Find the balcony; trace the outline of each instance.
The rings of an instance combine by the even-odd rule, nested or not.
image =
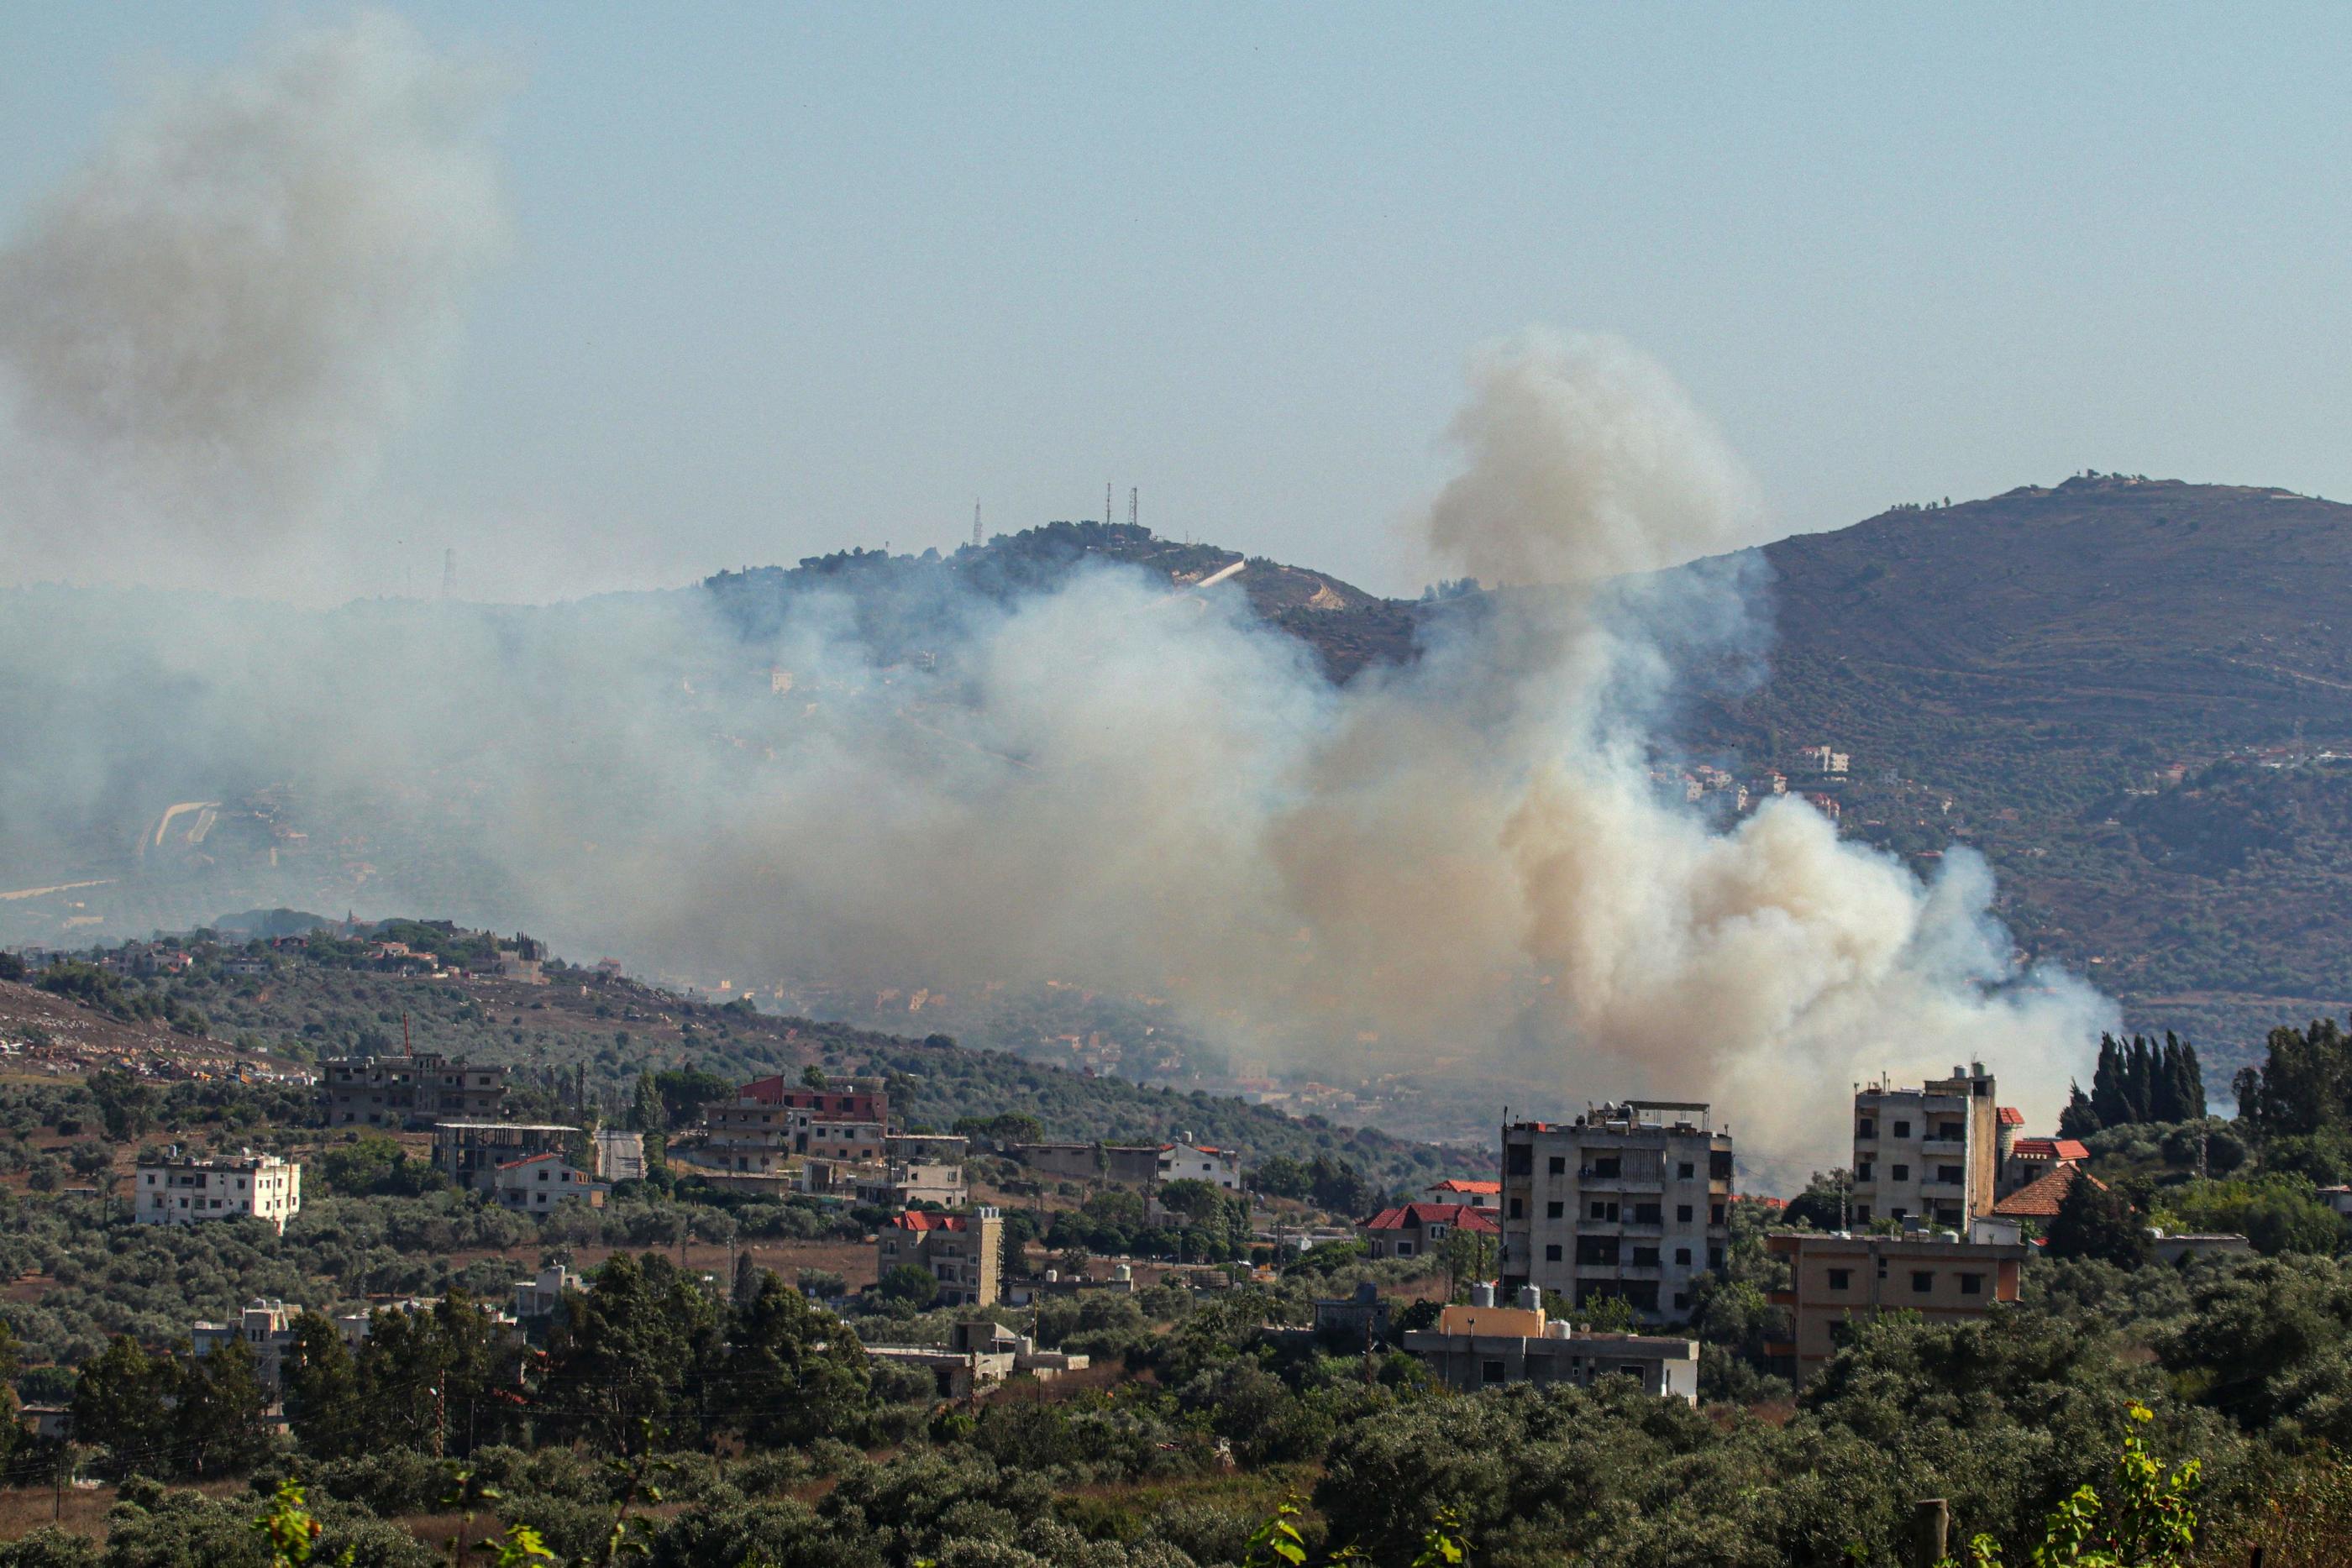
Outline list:
[[[1922,1154],[1928,1157],[1964,1157],[1967,1146],[1964,1139],[1938,1138],[1931,1137],[1923,1141],[1920,1146]]]

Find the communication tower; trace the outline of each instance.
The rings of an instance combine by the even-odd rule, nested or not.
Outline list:
[[[975,503],[971,543],[974,549],[982,548],[983,541],[982,535],[981,502],[976,499]]]
[[[457,591],[457,571],[454,548],[446,548],[445,551],[445,558],[440,596],[445,599],[455,598]]]
[[[1113,525],[1113,485],[1107,481],[1106,487],[1106,499],[1103,522],[1107,529]]]
[[[1129,523],[1131,529],[1138,526],[1138,507],[1139,489],[1131,486],[1130,491]]]

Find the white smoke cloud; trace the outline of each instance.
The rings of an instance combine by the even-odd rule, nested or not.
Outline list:
[[[1447,432],[1466,465],[1437,498],[1427,517],[1428,542],[1433,552],[1490,584],[1584,583],[1654,570],[1768,540],[1758,487],[1712,424],[1661,365],[1619,339],[1533,329],[1484,348],[1473,358],[1473,394]]]
[[[246,66],[163,89],[0,251],[0,536],[20,580],[43,575],[252,583],[257,557],[311,543],[367,487],[387,440],[415,413],[450,358],[472,283],[506,246],[508,229],[486,125],[499,86],[495,72],[433,52],[405,22],[370,12],[341,26],[289,34]]]
[[[1762,591],[1753,560],[1689,561],[1757,541],[1765,526],[1753,482],[1667,373],[1617,341],[1533,332],[1479,353],[1452,436],[1465,465],[1427,511],[1432,555],[1511,591],[1444,607],[1414,663],[1331,686],[1298,643],[1254,621],[1231,586],[1172,611],[1141,573],[1098,569],[1009,601],[942,584],[915,616],[930,659],[884,659],[843,593],[800,592],[756,635],[701,591],[523,610],[395,602],[319,613],[246,601],[53,590],[0,593],[0,733],[39,742],[0,749],[0,864],[44,865],[94,826],[122,832],[168,802],[284,784],[311,840],[300,875],[338,874],[360,908],[493,921],[646,960],[960,991],[1058,978],[1166,997],[1238,1055],[1347,1071],[1470,1071],[1515,1079],[1551,1105],[1629,1093],[1716,1101],[1768,1183],[1843,1157],[1847,1082],[1883,1066],[1910,1077],[1981,1057],[2035,1119],[2047,1121],[2105,1007],[2073,981],[2012,974],[1981,864],[1957,854],[1931,885],[1783,800],[1723,831],[1653,783],[1651,741],[1681,666],[1756,645]],[[299,554],[352,502],[451,344],[467,286],[503,239],[480,74],[433,55],[400,23],[371,17],[284,41],[255,67],[165,96],[0,256],[0,374],[15,421],[0,471],[15,549],[54,567],[130,548],[177,551],[226,569],[258,544]],[[259,864],[219,877],[216,910],[276,895]]]

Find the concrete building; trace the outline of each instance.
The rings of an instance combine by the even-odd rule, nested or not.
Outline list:
[[[1446,1305],[1434,1330],[1406,1332],[1402,1343],[1441,1383],[1465,1393],[1509,1383],[1567,1384],[1588,1387],[1612,1376],[1633,1376],[1651,1396],[1697,1403],[1698,1341],[1682,1337],[1575,1331],[1569,1322],[1547,1317],[1535,1287],[1520,1288],[1517,1307],[1494,1306],[1492,1286],[1475,1287],[1473,1303]]]
[[[1447,1237],[1456,1231],[1492,1237],[1499,1235],[1499,1228],[1491,1214],[1459,1204],[1414,1203],[1386,1208],[1361,1223],[1358,1229],[1371,1260],[1402,1260],[1425,1257],[1440,1252]]]
[[[423,1127],[443,1121],[495,1121],[502,1113],[507,1089],[506,1068],[472,1065],[464,1058],[450,1059],[432,1053],[328,1059],[320,1063],[320,1088],[323,1115],[328,1127],[365,1126]]]
[[[992,1322],[954,1324],[948,1347],[870,1344],[865,1347],[867,1355],[884,1362],[923,1368],[934,1375],[940,1397],[966,1399],[1021,1372],[1046,1383],[1090,1365],[1088,1355],[1036,1350],[1032,1339]]]
[[[560,1152],[549,1151],[501,1163],[493,1167],[486,1189],[498,1204],[518,1212],[547,1213],[567,1200],[577,1200],[591,1207],[602,1207],[610,1188],[571,1165]]]
[[[1377,1284],[1367,1281],[1359,1284],[1350,1297],[1315,1300],[1312,1332],[1318,1340],[1343,1342],[1351,1346],[1363,1346],[1387,1340],[1390,1330],[1391,1312],[1389,1302],[1380,1295]]]
[[[175,1153],[159,1160],[141,1163],[134,1173],[133,1214],[138,1224],[188,1225],[244,1216],[263,1220],[282,1235],[286,1220],[299,1211],[301,1166],[274,1155],[246,1155],[215,1159],[181,1158]]]
[[[885,1141],[885,1158],[896,1162],[954,1163],[963,1160],[968,1154],[969,1139],[960,1134],[921,1134],[895,1132],[887,1134]]]
[[[1228,1191],[1239,1191],[1241,1183],[1239,1151],[1196,1145],[1181,1141],[1160,1146],[1157,1152],[1155,1179],[1159,1184],[1178,1180],[1198,1180]]]
[[[434,1161],[454,1186],[486,1193],[493,1190],[499,1166],[541,1154],[568,1155],[575,1141],[585,1139],[581,1128],[565,1124],[484,1122],[446,1122],[434,1125]]]
[[[2253,1251],[2249,1237],[2233,1233],[2170,1233],[2158,1227],[2149,1231],[2151,1248],[2158,1260],[2165,1263],[2176,1265],[2193,1258],[2248,1256]]]
[[[280,1385],[284,1353],[292,1345],[299,1309],[289,1309],[281,1300],[257,1297],[247,1303],[235,1322],[197,1322],[191,1325],[190,1341],[194,1354],[206,1355],[228,1342],[242,1342],[251,1354],[257,1378],[266,1388],[274,1389]]]
[[[1942,1237],[1799,1233],[1775,1233],[1767,1238],[1768,1249],[1790,1261],[1791,1286],[1771,1293],[1770,1301],[1789,1312],[1791,1337],[1770,1347],[1771,1353],[1789,1363],[1792,1378],[1801,1387],[1835,1354],[1856,1322],[1890,1310],[1916,1311],[1933,1322],[1960,1322],[1984,1316],[2000,1305],[2018,1301],[2021,1266],[2031,1249],[2021,1244],[1985,1244]]]
[[[961,1207],[970,1198],[964,1171],[961,1165],[893,1161],[876,1174],[858,1176],[855,1184],[856,1201],[867,1206],[906,1207],[927,1203],[950,1208]]]
[[[890,1103],[879,1079],[856,1079],[840,1086],[817,1089],[773,1076],[742,1084],[732,1101],[705,1106],[706,1145],[723,1167],[739,1172],[771,1173],[784,1169],[793,1155],[809,1155],[840,1161],[877,1161],[885,1158]]]
[[[564,1292],[583,1289],[582,1280],[562,1264],[543,1266],[533,1278],[517,1281],[513,1288],[514,1314],[519,1321],[550,1316],[559,1308]]]
[[[1043,1176],[1066,1180],[1148,1187],[1160,1180],[1160,1149],[1154,1145],[1123,1145],[1100,1143],[1049,1143],[1011,1144],[1006,1152],[1024,1166]]]
[[[1966,1231],[1975,1216],[1990,1210],[1996,1201],[2000,1137],[1994,1079],[1978,1063],[1916,1089],[1898,1089],[1883,1080],[1855,1091],[1853,1116],[1853,1224],[1864,1227],[1882,1219],[1916,1220],[1931,1227]]]
[[[911,1265],[928,1270],[938,1283],[940,1304],[989,1306],[999,1301],[1003,1223],[996,1208],[982,1206],[968,1215],[948,1215],[912,1210],[897,1217],[882,1228],[877,1239],[877,1278],[887,1275],[894,1269]]]
[[[1622,1296],[1646,1322],[1672,1322],[1689,1313],[1698,1279],[1724,1265],[1734,1173],[1732,1135],[1714,1129],[1705,1103],[1634,1101],[1599,1107],[1566,1125],[1525,1122],[1505,1128],[1500,1276],[1507,1291],[1532,1285],[1581,1307],[1602,1296]]]

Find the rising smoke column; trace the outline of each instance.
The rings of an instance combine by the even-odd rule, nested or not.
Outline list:
[[[473,283],[507,244],[507,224],[486,130],[499,85],[495,72],[433,52],[404,21],[367,12],[341,26],[290,33],[240,68],[163,86],[0,251],[0,539],[19,581],[45,574],[253,586],[255,560],[311,544],[368,486],[386,441],[412,417],[447,364]]]

